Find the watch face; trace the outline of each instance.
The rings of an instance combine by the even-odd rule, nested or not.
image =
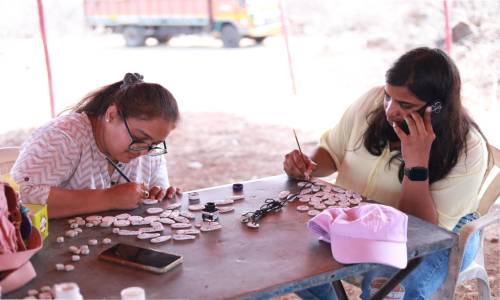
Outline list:
[[[412,167],[414,168],[405,169],[405,174],[410,180],[415,181],[423,181],[427,180],[428,176],[428,169],[423,167]]]

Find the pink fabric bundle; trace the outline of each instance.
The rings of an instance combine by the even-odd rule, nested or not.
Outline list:
[[[333,257],[337,261],[341,263],[378,263],[400,268],[405,268],[407,264],[407,230],[408,216],[395,208],[378,204],[368,204],[350,208],[334,208],[325,210],[310,220],[307,224],[310,231],[320,236],[320,238],[330,243]]]
[[[11,187],[6,184],[0,182],[0,272],[2,272],[0,283],[2,293],[7,293],[26,284],[37,275],[29,259],[42,248],[42,238],[40,233],[37,228],[32,227],[31,233],[26,244],[26,246],[15,224],[19,225],[19,220],[20,216],[18,199],[16,194]]]
[[[0,184],[0,254],[11,253],[15,252],[17,249],[17,243],[16,230],[14,226],[9,219],[9,210],[8,203],[6,198],[5,187],[3,184]]]

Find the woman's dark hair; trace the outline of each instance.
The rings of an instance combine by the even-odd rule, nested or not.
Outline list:
[[[436,137],[432,145],[429,161],[429,182],[432,183],[445,177],[456,164],[462,151],[467,152],[466,138],[472,125],[481,135],[486,139],[477,125],[462,106],[460,93],[461,83],[459,72],[453,61],[441,50],[423,47],[414,49],[401,56],[386,73],[386,83],[393,86],[405,87],[418,98],[424,101],[429,105],[436,101],[440,101],[443,106],[439,114],[431,116],[440,123],[434,123],[433,127]],[[367,116],[368,127],[363,136],[365,148],[373,155],[380,156],[388,142],[398,140],[391,126],[387,122],[384,108],[381,104]],[[390,158],[389,165],[395,159],[400,162],[398,177],[401,183],[403,176],[404,163],[400,151]]]
[[[179,113],[177,103],[174,97],[169,91],[159,84],[149,83],[142,81],[142,76],[136,73],[127,73],[123,80],[103,87],[89,94],[70,110],[79,113],[85,112],[89,116],[97,117],[105,114],[109,106],[115,104],[121,116],[132,117],[145,120],[158,117],[171,122],[176,123],[179,118]]]

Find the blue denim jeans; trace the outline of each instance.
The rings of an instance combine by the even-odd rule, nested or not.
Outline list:
[[[433,253],[424,257],[422,261],[417,268],[412,271],[401,283],[399,296],[404,295],[404,299],[427,299],[443,284],[446,278],[448,269],[449,249]],[[387,266],[363,274],[362,283],[361,287],[362,291],[361,297],[363,300],[367,299],[377,291],[371,288],[373,279],[382,278],[390,279],[399,269]],[[319,299],[332,300],[337,299],[335,292],[331,284],[328,283],[297,292],[296,294],[305,300],[315,300]],[[474,258],[480,243],[480,236],[479,232],[472,236],[466,246],[463,257],[461,270],[465,269],[471,263]],[[452,231],[458,232],[462,226],[478,218],[475,214],[470,214],[463,217],[458,223]],[[396,292],[393,296],[398,296]]]

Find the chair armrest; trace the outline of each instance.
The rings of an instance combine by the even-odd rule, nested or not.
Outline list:
[[[465,247],[469,239],[477,232],[492,224],[492,223],[500,221],[500,211],[492,211],[481,217],[463,226],[459,234],[459,241],[458,245],[451,249],[448,265],[448,274],[443,286],[438,289],[431,299],[452,299],[454,294],[455,289],[460,271],[464,253]]]
[[[485,215],[463,226],[459,233],[459,242],[458,249],[459,253],[458,257],[458,261],[451,261],[448,263],[458,265],[460,271],[466,245],[471,237],[477,232],[483,229],[489,225],[495,222],[500,221],[500,211],[491,211]]]
[[[460,230],[459,237],[460,248],[464,248],[463,247],[470,237],[478,231],[483,229],[487,226],[495,222],[500,221],[500,210],[495,210],[497,211],[492,211],[481,217],[467,224]]]

